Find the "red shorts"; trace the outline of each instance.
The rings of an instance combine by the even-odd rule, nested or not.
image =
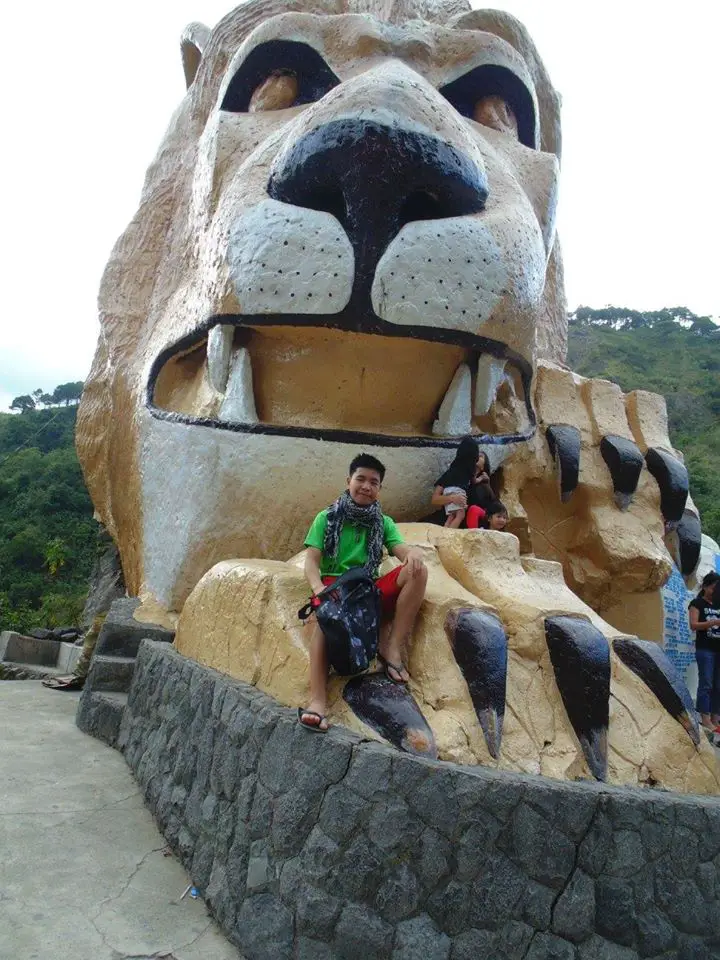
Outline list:
[[[397,583],[398,578],[403,567],[402,563],[388,573],[376,579],[375,583],[381,595],[381,606],[382,614],[389,617],[394,614],[396,603],[400,592],[400,588]],[[338,578],[335,576],[327,576],[322,578],[322,582],[326,586],[331,584]]]

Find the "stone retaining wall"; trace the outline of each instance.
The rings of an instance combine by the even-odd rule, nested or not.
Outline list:
[[[692,960],[720,958],[720,801],[647,791],[627,790],[586,783],[572,784],[420,760],[338,729],[321,736],[299,728],[294,715],[252,687],[229,679],[182,657],[165,644],[143,642],[118,742],[144,790],[148,804],[225,932],[251,960],[381,960],[521,960],[630,960],[635,957]]]

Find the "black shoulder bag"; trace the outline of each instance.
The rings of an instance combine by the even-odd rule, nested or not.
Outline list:
[[[350,676],[365,671],[377,654],[381,611],[380,592],[364,567],[357,567],[346,572],[315,596],[321,603],[316,607],[312,600],[298,611],[298,617],[305,621],[314,611],[325,638],[329,663],[340,676]]]

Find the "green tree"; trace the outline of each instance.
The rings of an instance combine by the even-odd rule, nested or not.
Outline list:
[[[47,542],[45,546],[45,564],[53,578],[65,564],[68,558],[68,547],[61,537],[55,537]]]
[[[35,401],[31,395],[22,395],[13,399],[12,403],[10,405],[10,410],[18,410],[23,414],[35,409]]]
[[[84,385],[83,381],[78,381],[58,385],[53,392],[53,402],[58,404],[63,403],[67,406],[70,403],[77,403],[80,399]]]

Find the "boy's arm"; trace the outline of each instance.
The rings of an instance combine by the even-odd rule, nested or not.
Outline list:
[[[398,543],[391,548],[390,553],[400,560],[407,566],[409,574],[413,577],[417,576],[419,572],[424,566],[424,562],[422,558],[422,553],[417,547],[409,546],[404,543]]]
[[[322,556],[321,550],[313,547],[307,547],[304,565],[304,574],[314,594],[317,594],[325,588],[320,574],[320,567]]]

